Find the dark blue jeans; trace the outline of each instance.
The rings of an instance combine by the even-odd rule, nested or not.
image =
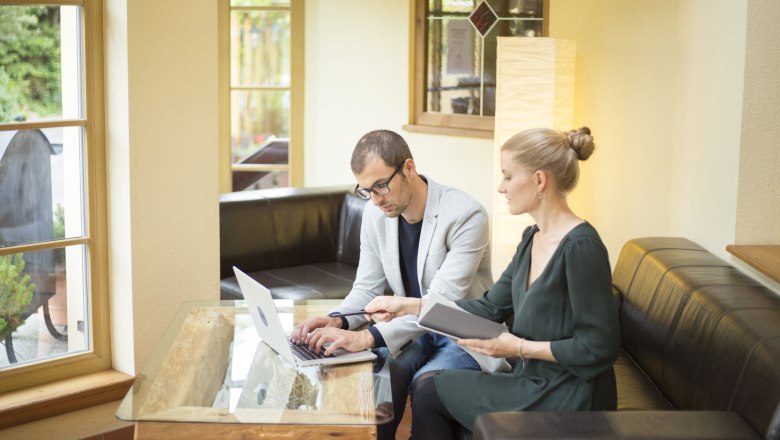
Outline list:
[[[393,440],[398,426],[404,414],[408,392],[413,381],[423,373],[448,369],[479,370],[479,364],[465,351],[449,338],[433,333],[426,333],[409,346],[396,358],[390,358],[388,349],[384,348],[378,349],[378,355],[390,359],[390,374],[394,416],[391,422],[378,426],[378,440]]]

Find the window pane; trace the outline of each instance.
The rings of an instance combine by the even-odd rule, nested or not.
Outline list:
[[[233,191],[238,191],[284,187],[289,187],[289,171],[273,171],[255,172],[233,171]]]
[[[0,301],[3,305],[0,312],[0,339],[5,343],[6,353],[0,355],[0,370],[13,366],[85,351],[89,349],[89,326],[85,325],[86,319],[86,295],[85,246],[79,245],[21,254],[0,256]],[[11,295],[11,291],[23,291],[22,295]]]
[[[290,87],[290,11],[232,11],[231,16],[231,81],[234,86],[249,85]]]
[[[231,6],[290,6],[290,0],[231,0]]]
[[[468,20],[464,18],[445,18],[429,20],[429,39],[428,80],[427,89],[428,93],[427,110],[449,114],[454,113],[480,114],[480,80],[482,39]]]
[[[543,0],[487,0],[493,10],[499,17],[520,18],[543,18]]]
[[[542,18],[543,14],[543,0],[485,0],[499,17],[514,18]],[[448,15],[468,16],[483,0],[428,0],[428,9],[433,16]]]
[[[428,9],[431,15],[438,16],[443,14],[450,15],[455,15],[468,16],[477,4],[477,0],[429,0]]]
[[[289,138],[290,91],[233,91],[231,98],[231,136],[232,158],[233,163],[239,163],[256,153],[272,140],[276,138]],[[283,158],[273,155],[273,161],[251,162],[255,163],[288,163],[286,152]]]
[[[82,139],[82,127],[67,127],[38,130],[0,131],[0,247],[49,241],[65,237],[69,238],[83,236],[85,231],[83,194]]]
[[[496,36],[524,36],[528,37],[541,36],[542,34],[543,22],[540,20],[519,20],[508,19],[504,20],[500,20],[497,24],[485,37],[487,46],[496,47]]]
[[[0,10],[0,122],[36,121],[80,118],[82,97],[81,79],[81,44],[78,29],[80,25],[80,8],[76,6],[15,6],[1,5]]]

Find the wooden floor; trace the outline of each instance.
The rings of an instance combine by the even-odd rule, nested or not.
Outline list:
[[[397,429],[396,434],[396,440],[409,440],[411,433],[411,423],[412,417],[411,412],[410,401],[407,399],[407,403],[403,418]]]

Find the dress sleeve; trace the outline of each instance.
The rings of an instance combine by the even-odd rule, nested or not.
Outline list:
[[[512,285],[512,281],[518,270],[517,266],[523,249],[528,248],[525,245],[526,241],[531,239],[533,227],[529,226],[523,233],[523,237],[511,261],[498,280],[491,289],[486,292],[483,296],[479,298],[456,301],[458,306],[471,313],[496,322],[503,322],[513,315],[514,310],[513,306]]]
[[[600,241],[591,237],[579,237],[568,244],[564,254],[566,279],[568,287],[568,297],[571,307],[573,323],[573,333],[571,337],[551,342],[551,351],[556,360],[575,375],[588,379],[594,377],[612,365],[617,356],[619,345],[619,333],[617,313],[611,294],[611,272],[606,249]]]

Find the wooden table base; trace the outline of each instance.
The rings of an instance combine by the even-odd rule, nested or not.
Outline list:
[[[304,439],[319,440],[325,438],[337,438],[341,440],[360,440],[376,438],[376,426],[368,425],[341,425],[337,426],[319,425],[300,425],[278,424],[272,425],[246,424],[191,423],[183,422],[137,422],[135,429],[135,439],[165,439],[174,440],[179,439],[186,440],[202,438],[215,439],[235,439],[239,438],[243,440],[258,439]]]

